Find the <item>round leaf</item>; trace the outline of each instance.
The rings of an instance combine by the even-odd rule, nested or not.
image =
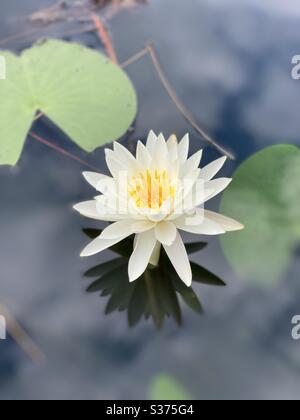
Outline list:
[[[161,374],[156,376],[151,384],[149,395],[150,393],[149,399],[154,400],[190,400],[191,397],[186,389],[172,377],[166,374]]]
[[[221,240],[222,246],[226,256],[233,267],[242,278],[262,284],[272,284],[282,278],[288,269],[291,259],[293,250],[299,238],[300,188],[300,152],[297,147],[288,145],[279,145],[261,151],[242,164],[233,177],[233,182],[223,195],[221,206],[221,212],[242,222],[245,226],[245,230],[224,235]]]
[[[99,52],[87,48],[82,45],[53,40],[48,40],[36,45],[25,51],[18,57],[8,52],[0,52],[6,62],[6,79],[0,81],[0,164],[16,164],[20,156],[27,135],[35,114],[38,110],[44,113],[48,117],[76,143],[87,152],[91,151],[122,136],[130,126],[136,116],[137,108],[137,101],[135,91],[126,74]]]

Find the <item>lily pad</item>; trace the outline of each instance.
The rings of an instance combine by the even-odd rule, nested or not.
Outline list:
[[[137,100],[134,88],[126,74],[103,55],[96,51],[77,44],[54,40],[47,40],[26,50],[19,56],[6,52],[0,53],[5,58],[6,64],[6,79],[0,81],[0,164],[6,164],[15,165],[19,159],[30,127],[37,111],[41,111],[49,118],[79,146],[87,152],[91,152],[97,148],[122,136],[130,126],[136,116],[137,108]]]
[[[178,401],[190,400],[192,399],[190,395],[186,389],[178,382],[173,377],[166,374],[160,374],[155,377],[150,387],[149,396],[150,400],[180,400]]]
[[[300,149],[290,145],[281,145],[268,148],[254,155],[241,166],[234,175],[232,183],[223,196],[221,206],[221,213],[227,214],[245,224],[246,230],[225,235],[221,240],[222,246],[225,254],[232,266],[241,277],[253,282],[266,285],[271,285],[282,279],[289,268],[294,250],[300,238],[299,230],[300,222]]]

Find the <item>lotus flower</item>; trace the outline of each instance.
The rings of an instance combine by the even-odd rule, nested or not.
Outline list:
[[[157,266],[162,246],[182,281],[189,287],[192,282],[192,274],[190,262],[180,232],[183,231],[198,235],[221,235],[227,232],[244,229],[241,224],[220,214],[204,209],[205,203],[223,191],[230,183],[232,179],[224,178],[213,179],[226,162],[225,156],[200,169],[202,150],[189,157],[189,138],[187,134],[179,143],[174,135],[166,141],[162,134],[156,136],[151,130],[146,146],[141,142],[137,143],[136,158],[124,147],[118,143],[114,143],[113,150],[106,149],[106,162],[112,177],[92,172],[83,172],[86,180],[101,194],[91,201],[83,202],[74,206],[75,210],[86,217],[97,220],[112,222],[105,230],[82,251],[81,256],[85,257],[94,255],[113,246],[131,235],[135,235],[134,248],[129,263],[128,271],[130,283],[140,278],[150,264]]]

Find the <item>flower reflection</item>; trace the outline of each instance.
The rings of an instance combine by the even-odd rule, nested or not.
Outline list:
[[[100,297],[108,297],[105,313],[109,314],[118,311],[127,313],[129,327],[137,325],[143,319],[152,318],[154,325],[160,330],[163,326],[166,318],[173,318],[177,325],[182,326],[181,301],[185,302],[190,308],[199,314],[203,314],[203,308],[196,294],[192,288],[185,285],[181,280],[164,252],[161,253],[158,267],[149,266],[138,282],[128,283],[127,267],[133,244],[133,238],[128,238],[110,248],[118,257],[94,267],[87,271],[83,276],[94,279],[87,289],[88,293],[100,293]],[[219,278],[199,265],[191,263],[194,282],[215,286],[225,286],[224,282]],[[207,244],[202,242],[186,243],[188,254],[192,254],[205,248]],[[91,239],[98,237],[102,232],[95,229],[84,229],[84,233]]]

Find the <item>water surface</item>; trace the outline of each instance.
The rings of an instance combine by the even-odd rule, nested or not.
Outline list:
[[[195,256],[195,260],[222,277],[229,286],[221,289],[195,285],[206,311],[202,318],[186,309],[184,327],[179,329],[170,321],[160,334],[147,321],[131,331],[123,314],[104,315],[105,299],[86,294],[82,273],[91,266],[112,256],[109,252],[86,260],[79,260],[78,255],[86,240],[80,229],[94,224],[82,219],[72,211],[72,204],[89,198],[93,192],[82,180],[81,173],[85,168],[29,139],[17,168],[0,167],[0,262],[1,272],[0,291],[1,301],[24,326],[46,355],[47,361],[44,367],[36,366],[11,339],[0,343],[0,399],[147,399],[149,385],[158,373],[165,372],[180,381],[194,397],[199,399],[280,398],[298,399],[300,384],[300,343],[291,340],[291,317],[300,312],[299,256],[295,258],[286,279],[270,290],[248,284],[236,277],[223,256],[217,239],[212,239],[209,248]],[[163,66],[180,96],[207,130],[237,156],[236,162],[227,164],[224,174],[229,176],[241,161],[262,148],[284,142],[299,144],[300,120],[298,115],[300,96],[300,84],[291,79],[291,57],[299,52],[300,10],[298,2],[238,0],[151,0],[148,5],[116,15],[109,23],[120,61],[124,60],[142,48],[150,39],[155,43]],[[149,60],[145,58],[127,70],[139,95],[139,114],[136,126],[136,137],[145,138],[149,129],[182,135],[190,130],[193,151],[203,143],[179,114],[165,93]],[[22,18],[36,9],[36,2],[32,0],[2,2],[0,8],[0,39],[29,28]],[[34,129],[104,171],[104,154],[101,148],[90,157],[81,151],[50,124],[40,123]],[[17,52],[30,45],[33,39],[24,39],[7,43],[7,48]],[[91,46],[101,48],[94,34],[71,38]],[[219,154],[209,147],[206,156],[207,162]],[[38,3],[40,7],[53,3],[45,0]],[[55,33],[56,28],[50,28],[49,33]]]

